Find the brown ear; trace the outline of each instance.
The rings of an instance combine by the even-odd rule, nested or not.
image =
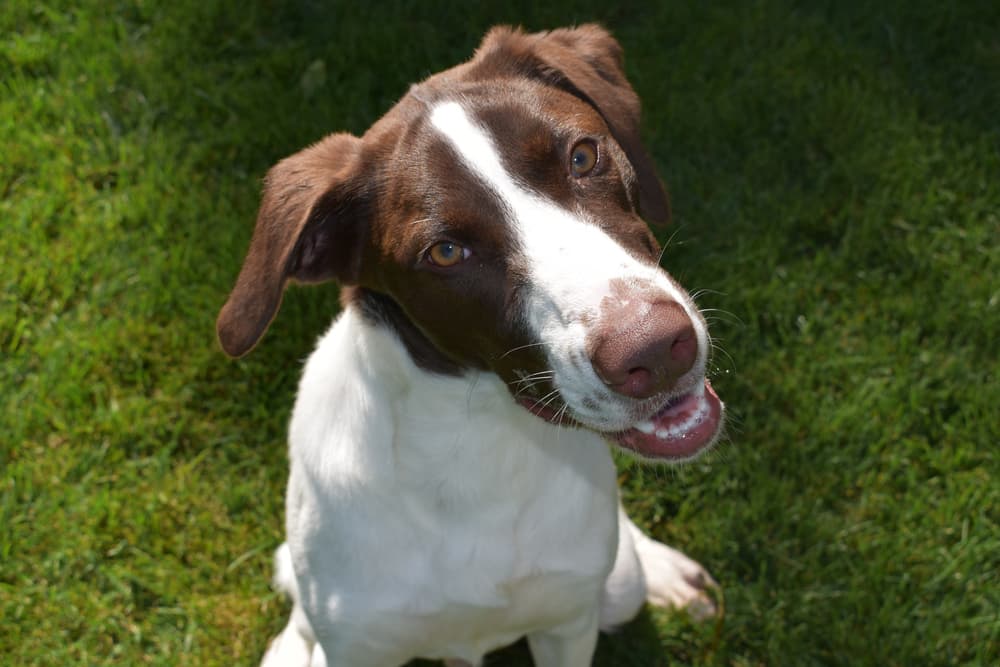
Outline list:
[[[624,74],[622,49],[615,39],[600,25],[588,24],[571,29],[559,29],[544,33],[527,34],[504,27],[494,28],[485,38],[477,54],[478,59],[488,61],[492,51],[521,65],[532,60],[541,65],[533,74],[572,93],[592,105],[603,117],[615,139],[627,155],[637,175],[639,193],[638,212],[650,223],[668,223],[671,216],[667,195],[657,174],[654,162],[643,146],[639,137],[640,117],[640,101]]]
[[[334,279],[344,282],[356,281],[360,265],[360,245],[364,237],[365,199],[360,163],[360,139],[346,134],[335,134],[278,163],[268,172],[256,225],[245,260],[235,285],[217,320],[217,334],[223,350],[232,357],[241,356],[253,348],[265,331],[279,308],[285,285],[289,279],[310,283]]]

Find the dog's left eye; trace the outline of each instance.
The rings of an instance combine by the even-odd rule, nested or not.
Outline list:
[[[588,140],[582,141],[575,145],[572,151],[570,159],[570,166],[572,174],[577,177],[587,176],[596,166],[598,159],[598,154],[596,145],[592,142]]]
[[[463,246],[453,242],[446,241],[437,243],[427,251],[427,258],[433,264],[440,267],[449,267],[454,266],[468,258],[471,253],[468,249]]]

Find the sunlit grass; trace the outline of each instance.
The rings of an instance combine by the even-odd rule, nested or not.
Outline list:
[[[728,664],[996,664],[1000,659],[1000,467],[997,460],[1000,344],[1000,12],[995,3],[734,3],[706,6],[690,3],[504,3],[498,7],[392,1],[355,7],[333,3],[41,3],[10,0],[0,15],[0,470],[0,654],[5,664],[252,665],[284,621],[285,603],[268,588],[271,550],[280,542],[286,469],[284,433],[301,361],[336,309],[336,287],[291,291],[271,332],[248,360],[230,363],[216,348],[213,324],[246,248],[263,173],[275,161],[332,130],[364,131],[414,81],[466,58],[491,23],[521,23],[533,29],[600,19],[626,48],[628,70],[644,101],[646,135],[672,193],[677,222],[663,263],[712,309],[718,345],[713,382],[730,408],[729,441],[702,462],[676,472],[621,464],[626,500],[641,525],[704,563],[725,588],[726,615],[717,631],[653,609],[599,648],[599,665]],[[518,647],[491,660],[490,665],[524,665],[526,653]]]

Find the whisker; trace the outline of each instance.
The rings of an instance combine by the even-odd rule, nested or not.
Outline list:
[[[532,378],[524,378],[510,383],[510,385],[518,394],[529,391],[543,382],[553,379],[554,374],[549,375],[542,375]]]
[[[712,308],[703,308],[699,310],[703,314],[713,313],[723,317],[716,317],[716,321],[721,321],[738,324],[742,327],[746,327],[746,323],[739,318],[735,313],[724,309]]]
[[[564,400],[562,407],[557,411],[553,422],[557,428],[556,435],[556,440],[558,444],[564,430],[563,420],[569,405]]]
[[[543,342],[535,342],[515,347],[507,351],[498,357],[497,356],[497,360],[502,359],[514,352],[520,350],[543,345]]]
[[[556,389],[539,398],[536,398],[528,395],[527,398],[531,399],[536,407],[537,406],[547,399],[551,400],[551,397],[558,393],[558,389]],[[515,393],[515,399],[524,396],[525,392],[531,390],[535,385],[533,384]]]
[[[548,404],[557,399],[559,395],[559,389],[554,389],[554,390],[542,397],[538,402],[541,403],[543,408],[548,406]]]
[[[728,293],[713,289],[709,288],[702,288],[696,291],[696,293],[698,296],[705,294],[711,294],[724,297],[729,295]]]
[[[724,356],[728,361],[730,367],[735,374],[737,372],[735,360],[721,344],[717,340],[713,339],[711,342],[711,348],[714,353],[718,353]]]
[[[657,266],[661,263],[666,251],[670,246],[677,235],[681,230],[681,226],[678,226],[667,240],[663,245],[659,256],[657,262]]]
[[[555,371],[551,370],[546,370],[520,376],[519,375],[518,381],[533,380],[537,378],[548,378],[554,376]]]
[[[550,403],[558,399],[560,394],[558,389],[555,389],[541,398],[535,401],[535,406],[539,409],[544,409],[548,407]]]
[[[536,385],[537,384],[531,384],[531,385],[515,390],[514,398],[517,399],[527,396],[528,398],[532,398],[530,394]]]
[[[562,406],[557,412],[555,416],[555,419],[557,426],[562,427],[563,425],[563,420],[565,417],[569,407],[568,403],[564,402]]]

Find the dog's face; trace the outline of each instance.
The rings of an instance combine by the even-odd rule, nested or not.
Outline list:
[[[235,289],[219,317],[219,337],[227,353],[241,355],[254,345],[277,310],[285,282],[337,279],[347,286],[344,295],[372,319],[395,329],[417,363],[431,372],[458,374],[477,369],[496,373],[525,408],[550,421],[580,425],[608,434],[623,446],[651,459],[689,459],[712,443],[720,430],[722,405],[703,376],[709,342],[705,322],[688,295],[658,266],[660,247],[641,217],[665,223],[669,206],[650,159],[638,140],[638,100],[622,74],[619,47],[602,29],[588,26],[533,36],[498,28],[489,34],[474,59],[418,85],[362,138],[336,134],[277,165],[269,174],[253,240]]]

